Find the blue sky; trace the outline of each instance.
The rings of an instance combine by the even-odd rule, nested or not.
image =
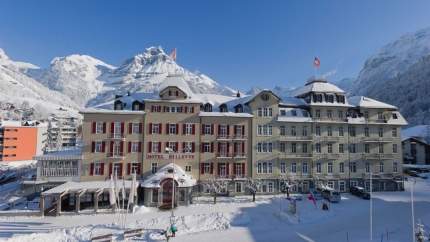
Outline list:
[[[208,75],[221,83],[235,88],[246,89],[251,86],[270,88],[276,85],[283,86],[299,86],[314,73],[312,63],[314,56],[319,56],[321,60],[320,73],[332,72],[331,80],[356,76],[367,57],[374,53],[383,45],[405,33],[412,32],[425,27],[430,27],[430,1],[424,0],[362,0],[358,1],[336,0],[325,1],[321,0],[255,1],[251,0],[221,1],[188,0],[174,1],[103,1],[99,0],[39,1],[2,0],[0,4],[0,45],[13,59],[31,62],[43,67],[48,66],[51,59],[56,56],[62,56],[75,53],[86,54],[99,58],[110,64],[119,65],[126,59],[152,45],[160,45],[168,51],[175,47],[178,49],[178,63],[191,70],[197,70]]]

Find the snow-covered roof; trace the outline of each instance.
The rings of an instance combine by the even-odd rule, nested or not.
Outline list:
[[[313,120],[312,119],[308,111],[304,109],[289,107],[280,107],[279,110],[279,114],[277,120],[277,121],[284,122],[310,122]]]
[[[162,167],[154,174],[153,174],[146,179],[142,182],[141,183],[142,186],[146,188],[159,188],[160,186],[160,182],[164,180],[165,179],[170,179],[174,178],[178,183],[179,188],[180,187],[190,187],[195,186],[197,182],[196,179],[192,178],[191,175],[186,174],[184,170],[179,166],[175,164],[171,163]],[[171,171],[173,170],[174,172]]]
[[[66,148],[56,151],[49,152],[39,156],[35,156],[34,159],[37,160],[74,160],[81,159],[82,157],[82,147],[78,146],[75,147],[67,148]]]
[[[280,105],[281,106],[305,106],[309,105],[303,100],[305,99],[294,97],[283,97],[281,102]]]
[[[303,95],[311,92],[324,93],[346,93],[341,89],[335,85],[327,82],[327,81],[323,79],[319,79],[311,78],[304,86],[295,91],[294,96],[299,97]]]
[[[180,89],[186,94],[188,98],[192,97],[194,93],[191,90],[185,80],[182,74],[169,74],[163,81],[159,86],[159,92],[161,92],[165,89],[169,87],[176,87]]]
[[[397,109],[397,107],[392,105],[375,100],[367,97],[361,96],[355,96],[348,98],[348,102],[352,105],[359,107],[368,108],[372,108],[391,109]]]
[[[204,117],[236,117],[249,118],[253,117],[253,115],[249,113],[244,113],[226,112],[201,112],[200,111],[199,116]]]
[[[46,191],[42,192],[43,195],[55,194],[59,194],[65,192],[77,192],[83,190],[93,191],[110,189],[111,187],[111,183],[110,179],[105,181],[86,181],[76,182],[70,181],[65,183]],[[132,181],[130,180],[117,180],[117,184],[122,187],[123,183],[126,189],[130,189],[132,185]],[[136,181],[136,186],[137,188],[138,184]]]
[[[237,99],[237,97],[229,96],[214,94],[194,94],[192,98],[192,99],[200,102],[203,104],[209,103],[210,104],[214,106],[212,107],[217,107],[222,104],[225,103],[232,101]]]
[[[411,138],[417,138],[427,143],[426,140],[429,140],[430,142],[430,125],[418,125],[405,129],[404,128],[401,132],[402,141]]]
[[[119,110],[107,109],[91,108],[81,109],[80,112],[82,114],[90,114],[94,113],[99,114],[99,113],[104,114],[145,114],[145,112],[144,111],[128,110]]]

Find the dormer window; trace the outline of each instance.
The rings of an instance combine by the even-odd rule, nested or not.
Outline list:
[[[122,110],[123,108],[123,104],[120,100],[116,100],[118,101],[115,101],[114,106],[114,110]]]
[[[345,97],[342,95],[336,95],[337,102],[340,103],[345,103]]]
[[[292,117],[293,115],[294,117],[297,116],[297,111],[295,110],[291,110]]]
[[[177,89],[175,92],[175,96],[179,96],[179,91]]]
[[[308,117],[308,112],[304,110],[302,112],[303,117]]]
[[[222,104],[222,106],[221,104],[219,108],[220,112],[227,112],[228,110],[227,109],[227,105],[226,104]]]
[[[315,102],[322,102],[322,94],[315,94],[313,95],[314,101]]]
[[[326,101],[330,103],[334,103],[334,99],[333,95],[328,95],[326,96],[327,100]]]
[[[396,113],[392,113],[392,118],[394,119],[398,119],[398,117]]]
[[[280,115],[282,116],[286,116],[286,111],[284,110],[280,110]]]
[[[243,113],[243,108],[242,104],[240,104],[235,107],[235,112],[238,113]]]
[[[205,112],[212,112],[212,105],[210,103],[206,103],[204,106],[204,108],[203,108]]]
[[[170,96],[172,96],[172,91],[170,89],[168,92],[169,97]]]

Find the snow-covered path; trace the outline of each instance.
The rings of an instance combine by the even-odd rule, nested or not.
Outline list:
[[[288,203],[284,197],[276,196],[259,196],[254,204],[250,197],[218,198],[218,204],[211,204],[212,198],[199,198],[195,204],[187,207],[180,207],[175,210],[176,222],[179,230],[176,238],[170,241],[194,241],[198,242],[225,241],[245,242],[252,241],[315,241],[322,242],[345,241],[369,241],[369,201],[345,194],[340,204],[331,204],[329,212],[316,209],[312,203],[306,200],[298,201],[299,221],[279,215],[281,208],[285,211]],[[110,214],[89,215],[50,217],[20,217],[0,218],[0,240],[19,241],[87,241],[93,236],[109,232],[119,233],[118,217]],[[374,193],[374,204],[373,237],[375,241],[381,241],[402,242],[411,241],[410,195],[408,185],[406,192],[394,192]],[[149,228],[149,232],[137,241],[162,241],[162,236],[157,232],[169,226],[170,212],[160,212],[155,208],[142,208],[134,214],[128,217],[127,226],[131,228]],[[416,221],[421,220],[425,225],[430,226],[430,182],[419,179],[415,187],[415,209]]]

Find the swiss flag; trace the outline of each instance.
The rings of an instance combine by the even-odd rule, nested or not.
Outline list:
[[[317,57],[315,57],[313,63],[313,64],[315,68],[319,68],[320,66],[320,59]]]
[[[176,61],[177,53],[177,51],[175,47],[171,53],[170,52],[170,57],[175,61]]]

